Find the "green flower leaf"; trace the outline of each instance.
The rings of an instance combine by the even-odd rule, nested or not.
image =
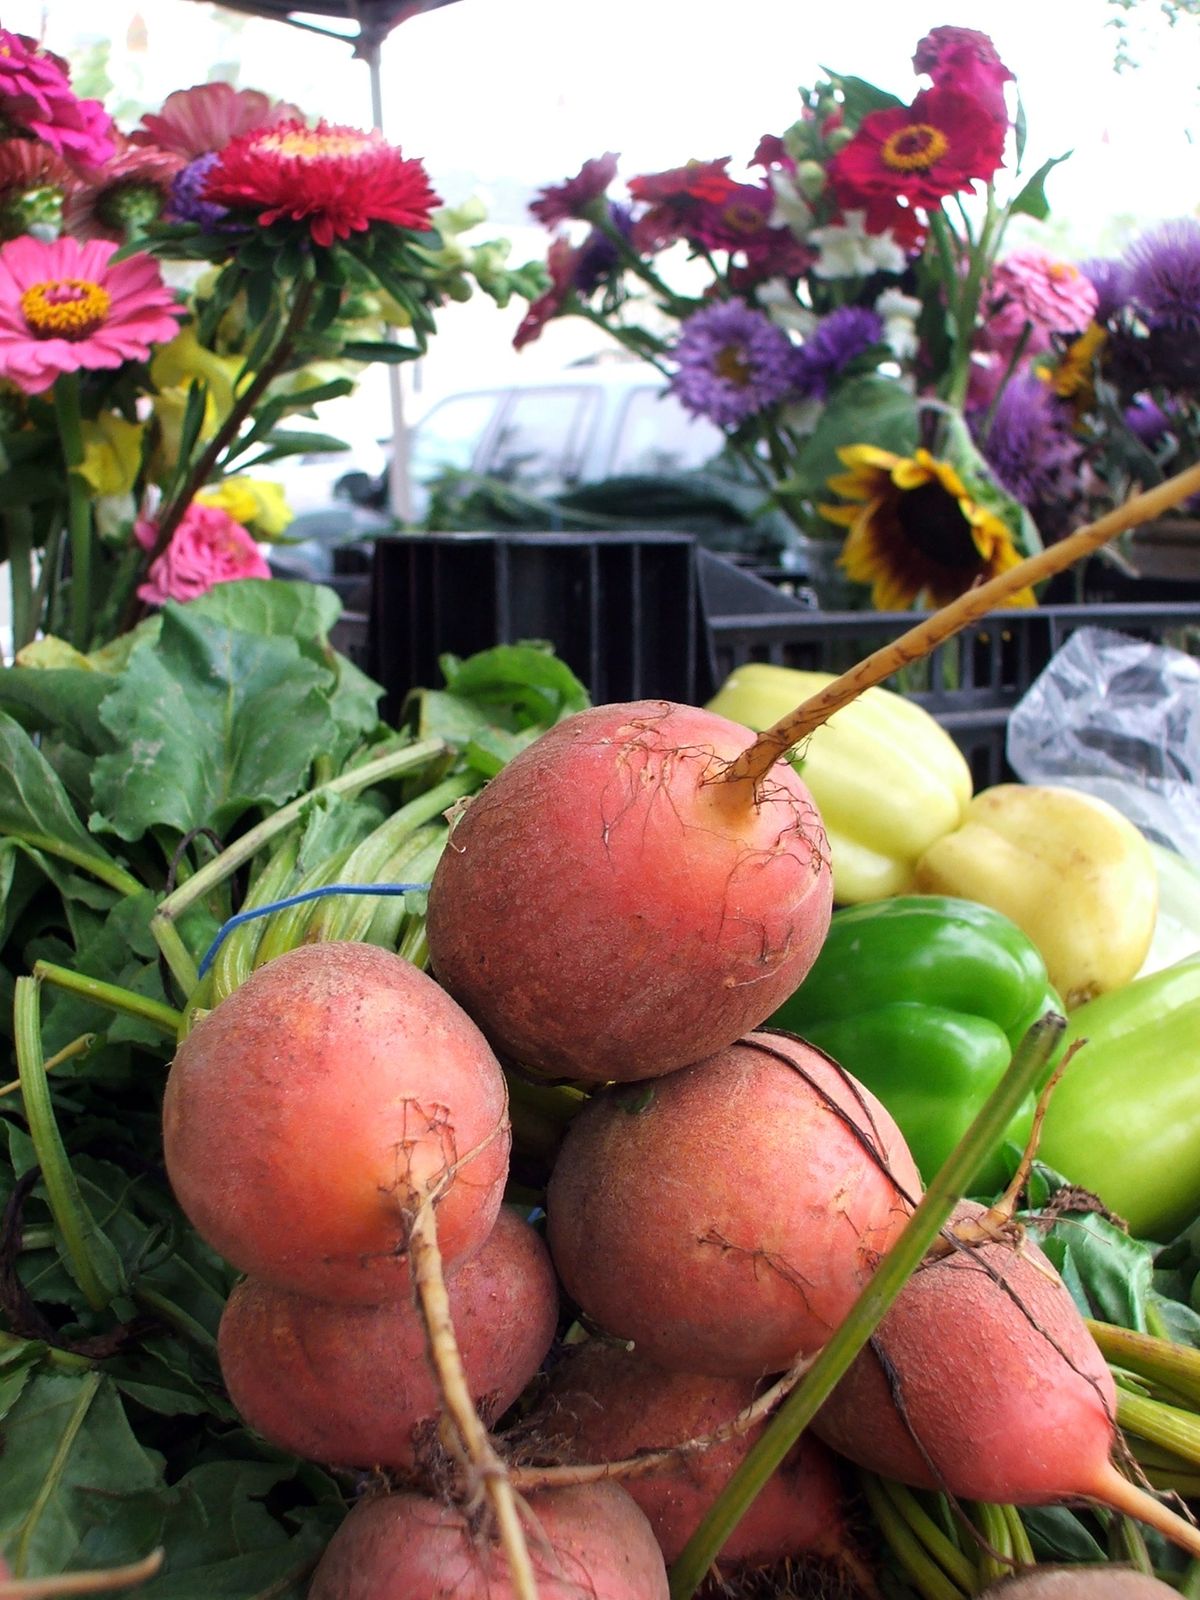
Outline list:
[[[1050,206],[1044,191],[1045,180],[1052,169],[1069,158],[1072,152],[1068,151],[1061,156],[1048,159],[1030,178],[1011,203],[1009,210],[1009,215],[1025,215],[1045,221],[1050,213]]]
[[[295,638],[255,635],[183,606],[167,604],[157,649],[135,651],[119,684],[101,706],[101,716],[119,749],[95,763],[93,826],[135,841],[156,825],[182,834],[205,825],[222,834],[253,805],[281,805],[307,787],[313,755],[336,743],[336,725],[329,702],[332,674],[305,658]]]
[[[900,383],[876,374],[852,379],[839,386],[822,411],[817,424],[797,456],[787,489],[810,499],[828,499],[828,478],[846,470],[837,453],[841,447],[857,444],[868,444],[909,457],[918,445],[919,433],[917,404],[913,396]]]

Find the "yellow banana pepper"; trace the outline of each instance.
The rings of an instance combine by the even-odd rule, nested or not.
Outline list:
[[[837,713],[791,755],[818,805],[829,840],[836,902],[847,905],[878,900],[911,890],[916,860],[936,840],[960,825],[972,795],[969,765],[949,735],[919,706],[886,689],[874,687]],[[796,670],[763,663],[748,663],[732,673],[709,703],[709,709],[760,732],[833,680],[832,674]]]
[[[1132,823],[1108,803],[1066,787],[1003,784],[981,791],[972,801],[962,826],[931,844],[916,865],[916,885],[922,893],[959,896],[991,906],[1017,923],[1041,950],[1051,981],[1069,1010],[1133,980],[1147,954],[1155,926],[1158,893],[1156,869],[1148,841]]]

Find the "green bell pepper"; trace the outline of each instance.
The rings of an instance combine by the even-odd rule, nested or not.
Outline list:
[[[1082,1041],[1050,1098],[1039,1147],[1039,1158],[1068,1180],[1092,1192],[1127,1222],[1133,1235],[1157,1241],[1168,1240],[1200,1215],[1200,956],[1194,956],[1081,1005],[1070,1016],[1065,1042]]]
[[[1049,984],[1044,960],[1032,941],[1003,914],[977,903],[948,896],[901,896],[836,911],[819,957],[800,987],[771,1017],[768,1024],[800,1035],[830,1056],[875,1094],[897,1122],[925,1181],[936,1173],[1008,1066],[1012,1052],[1032,1022],[1049,1010],[1062,1012],[1061,1002]],[[1003,1186],[1013,1166],[1006,1146],[1022,1151],[1030,1132],[1037,1097],[1030,1096],[1007,1129],[1005,1143],[976,1174],[975,1193],[992,1195]]]

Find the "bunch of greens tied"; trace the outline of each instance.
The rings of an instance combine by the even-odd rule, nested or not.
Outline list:
[[[1009,71],[984,33],[943,25],[919,41],[912,66],[928,82],[907,102],[856,77],[832,75],[802,93],[802,115],[784,134],[763,136],[739,179],[724,156],[628,179],[626,198],[611,197],[618,159],[611,153],[587,162],[573,179],[542,189],[530,209],[554,234],[547,261],[552,286],[532,303],[515,342],[529,344],[553,316],[582,315],[663,371],[684,407],[724,428],[730,453],[804,538],[840,539],[842,568],[881,609],[947,601],[979,580],[1007,569],[1039,545],[1040,534],[1026,506],[1002,483],[980,449],[988,419],[1030,345],[1022,316],[1012,345],[997,344],[995,302],[1004,292],[1003,242],[1013,217],[1046,218],[1045,180],[1054,159],[1023,180],[1024,125]],[[1043,275],[1056,306],[1055,337],[1083,332],[1095,306],[1081,273],[1075,268]]]
[[[479,216],[443,211],[424,167],[375,133],[309,120],[294,106],[219,81],[176,91],[126,135],[98,102],[75,94],[67,64],[30,38],[0,29],[0,556],[11,562],[14,645],[18,649],[43,630],[63,633],[82,651],[128,627],[146,607],[194,597],[221,580],[268,574],[260,544],[283,536],[290,516],[278,484],[258,474],[288,454],[339,447],[342,442],[288,423],[351,391],[362,362],[411,360],[425,350],[437,305],[468,296],[475,282],[502,303],[520,279],[507,271],[502,241],[465,249],[453,236]]]

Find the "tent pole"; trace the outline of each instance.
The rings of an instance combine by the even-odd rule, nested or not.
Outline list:
[[[400,364],[388,363],[387,370],[392,442],[388,472],[388,506],[393,516],[406,522],[411,514],[411,493],[408,454],[408,437],[404,411],[404,400]],[[373,127],[378,131],[383,132],[382,72],[381,67],[381,39],[372,33],[360,34],[359,52],[368,64]],[[395,338],[394,330],[388,329],[388,337]]]

